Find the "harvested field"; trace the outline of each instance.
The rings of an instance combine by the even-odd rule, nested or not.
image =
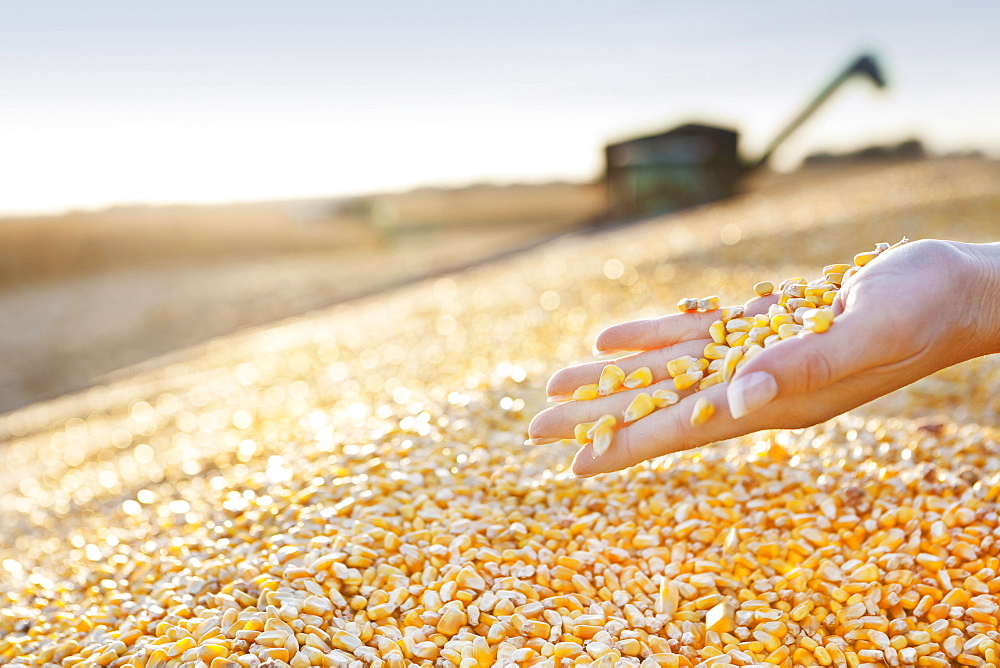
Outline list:
[[[107,382],[110,374],[134,374],[130,366],[248,327],[258,326],[444,272],[457,270],[583,227],[604,210],[600,189],[592,184],[484,186],[447,190],[433,189],[345,200],[316,200],[209,206],[119,207],[103,211],[24,219],[0,219],[0,413]]]
[[[585,481],[568,476],[573,445],[522,446],[529,419],[544,406],[544,382],[554,369],[588,357],[594,333],[612,322],[670,311],[681,295],[719,294],[725,303],[743,302],[755,282],[808,274],[884,240],[930,237],[996,242],[1000,215],[1000,166],[984,161],[939,161],[890,166],[757,193],[680,215],[556,241],[504,260],[342,305],[308,318],[218,340],[178,360],[75,396],[30,407],[0,418],[0,624],[0,663],[95,666],[399,666],[998,665],[1000,592],[1000,361],[993,356],[954,367],[827,423],[800,431],[759,433]]]

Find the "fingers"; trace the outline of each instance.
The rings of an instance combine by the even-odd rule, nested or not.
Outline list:
[[[846,377],[882,363],[892,356],[892,342],[879,332],[879,321],[853,312],[840,317],[828,331],[822,334],[808,334],[787,339],[759,354],[738,371],[736,375],[726,387],[728,403],[733,417],[740,418],[782,397],[800,396],[816,392]]]
[[[604,330],[597,337],[594,348],[600,353],[622,351],[638,351],[649,350],[675,344],[692,339],[705,338],[710,324],[719,318],[719,310],[701,312],[679,313],[652,319],[630,321],[614,325]]]
[[[603,368],[610,364],[616,364],[627,374],[642,367],[650,367],[654,382],[667,379],[666,365],[670,360],[684,355],[701,356],[705,347],[712,339],[704,338],[626,356],[611,361],[600,360],[562,369],[551,377],[546,388],[547,394],[552,401],[563,401],[571,399],[574,391],[582,385],[598,382]]]
[[[747,301],[744,306],[745,317],[766,313],[772,304],[778,303],[779,297],[778,293],[774,293],[763,297],[755,297]]]
[[[580,423],[591,422],[606,414],[612,414],[621,425],[624,412],[636,395],[643,392],[650,394],[659,389],[666,389],[677,392],[681,396],[691,393],[693,389],[682,391],[676,390],[672,379],[666,379],[647,387],[617,392],[607,396],[587,401],[573,401],[544,410],[533,418],[528,429],[529,439],[540,443],[557,439],[574,437],[574,428]]]
[[[576,454],[571,469],[575,475],[583,477],[620,470],[652,458],[710,443],[754,430],[741,425],[752,419],[737,421],[725,415],[725,389],[723,385],[717,385],[686,397],[676,405],[657,411],[646,417],[616,431],[611,447],[600,457],[595,458],[591,444],[584,447]],[[690,417],[697,399],[705,397],[716,405],[716,414],[707,422],[696,427],[690,424]]]
[[[726,385],[717,385],[687,396],[674,406],[663,409],[617,430],[610,448],[596,459],[590,445],[580,448],[573,462],[572,470],[575,475],[584,477],[621,470],[653,458],[772,428],[799,428],[815,424],[872,399],[885,391],[885,387],[867,388],[854,377],[830,386],[806,399],[796,396],[777,399],[759,410],[740,418],[733,418],[727,408]],[[699,398],[708,398],[715,406],[715,414],[706,422],[697,426],[692,426],[689,419]]]
[[[595,340],[595,350],[599,353],[609,353],[625,351],[642,351],[666,346],[697,338],[703,338],[711,324],[720,317],[720,310],[699,312],[680,313],[649,319],[631,321],[614,325],[602,331]],[[765,313],[770,305],[778,301],[777,295],[753,298],[744,305],[746,315]]]

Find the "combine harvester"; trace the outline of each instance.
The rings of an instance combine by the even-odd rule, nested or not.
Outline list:
[[[746,162],[740,157],[738,149],[739,132],[732,129],[693,123],[683,125],[661,133],[640,137],[609,145],[605,149],[606,167],[604,176],[608,205],[607,218],[612,221],[679,210],[729,197],[735,193],[741,180],[754,171],[766,165],[773,152],[848,80],[857,75],[870,80],[879,88],[885,87],[885,80],[873,56],[863,54],[836,76],[771,142],[757,160]]]

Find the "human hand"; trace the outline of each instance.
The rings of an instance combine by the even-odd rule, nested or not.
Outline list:
[[[739,369],[729,384],[679,392],[681,401],[616,430],[611,448],[598,457],[589,443],[576,454],[571,470],[580,477],[619,470],[651,458],[764,429],[805,427],[816,424],[958,362],[1000,350],[1000,246],[927,240],[906,244],[885,252],[844,283],[832,306],[836,318],[832,328],[821,334],[806,332],[768,347]],[[575,425],[609,414],[619,416],[638,393],[675,387],[665,368],[666,362],[681,355],[700,356],[709,339],[708,326],[719,317],[717,310],[627,322],[613,326],[598,334],[595,349],[604,353],[639,351],[611,361],[596,361],[564,369],[552,376],[546,389],[551,400],[566,400],[579,385],[597,382],[603,367],[614,362],[627,373],[647,365],[653,372],[653,385],[584,401],[569,401],[541,412],[529,425],[529,437],[536,442],[572,437]],[[706,423],[693,427],[690,418],[695,402],[704,396],[718,408]],[[747,302],[747,315],[762,313],[779,298],[775,295]]]

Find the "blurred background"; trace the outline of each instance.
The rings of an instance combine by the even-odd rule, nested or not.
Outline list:
[[[947,4],[849,0],[824,8],[783,0],[752,8],[745,3],[571,2],[427,3],[381,2],[62,2],[0,4],[0,412],[104,382],[150,360],[238,329],[262,324],[509,253],[551,239],[705,204],[901,161],[962,161],[992,165],[1000,155],[999,5],[985,0],[959,0]]]

